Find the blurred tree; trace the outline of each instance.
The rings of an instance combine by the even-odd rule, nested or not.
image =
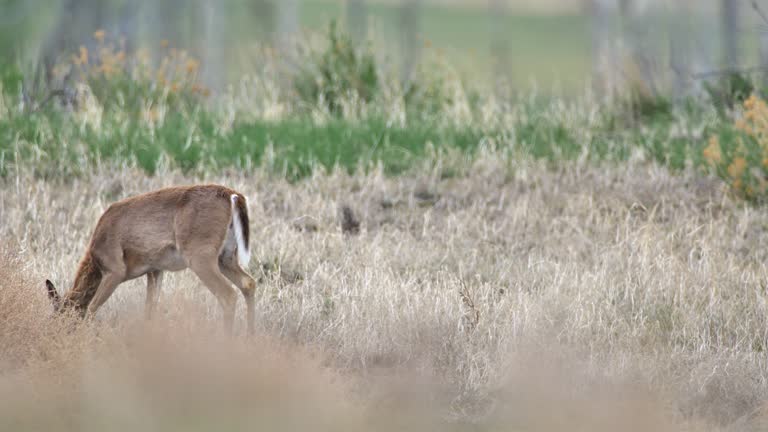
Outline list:
[[[422,6],[422,0],[403,0],[400,10],[400,25],[401,29],[400,33],[401,37],[400,44],[402,58],[401,71],[401,82],[405,88],[409,87],[416,67],[418,64],[421,53],[422,42],[419,36]]]
[[[669,12],[667,17],[669,44],[670,66],[672,70],[672,88],[674,99],[678,101],[687,98],[691,93],[691,86],[693,46],[693,29],[692,20],[693,12],[691,9],[691,4],[687,2],[680,2],[677,7]]]
[[[250,14],[255,24],[255,32],[258,37],[264,40],[266,40],[274,34],[275,28],[274,22],[275,10],[275,5],[273,1],[269,0],[251,0],[249,4],[250,6]]]
[[[276,21],[277,25],[276,34],[276,41],[278,48],[283,54],[287,54],[291,52],[290,45],[298,30],[298,5],[297,0],[279,0],[276,5]]]
[[[40,37],[44,35],[46,28],[50,26],[52,5],[46,0],[3,0],[2,5],[3,12],[0,16],[0,64],[10,65],[20,60],[24,62],[30,60],[28,53],[36,51],[34,48]]]
[[[763,87],[768,89],[768,29],[762,29],[759,33],[759,54],[760,66],[762,70],[761,78]]]
[[[509,43],[506,37],[507,13],[506,0],[490,0],[489,5],[489,11],[491,23],[491,44],[490,48],[493,64],[493,77],[497,86],[507,82],[511,74],[511,65],[509,49]]]
[[[209,88],[220,91],[226,79],[226,70],[227,58],[225,50],[227,46],[224,42],[224,35],[226,27],[224,12],[217,0],[202,0],[202,6],[203,29],[202,34],[203,40],[201,49],[199,56],[203,59],[201,72],[203,81]]]
[[[140,10],[144,3],[140,0],[124,0],[116,5],[114,16],[109,19],[104,25],[106,31],[114,32],[125,41],[125,48],[129,51],[134,51],[138,42],[139,33],[138,28]]]
[[[346,12],[347,26],[351,36],[356,43],[359,43],[365,41],[367,37],[367,22],[368,16],[367,6],[365,0],[347,0],[346,5]]]
[[[740,18],[739,9],[739,0],[721,0],[722,41],[723,58],[722,59],[725,68],[735,68],[739,67],[740,61],[740,55],[738,35]]]
[[[40,61],[43,68],[43,76],[46,83],[50,84],[53,79],[53,67],[61,56],[73,53],[81,45],[87,45],[92,39],[91,34],[103,25],[104,5],[101,0],[62,0],[58,11],[56,21],[52,29],[48,34],[41,50]]]
[[[760,24],[758,27],[758,58],[761,71],[760,72],[761,87],[764,89],[768,88],[768,12],[759,4],[757,0],[752,0],[751,4],[754,11],[758,17]]]
[[[219,36],[208,35],[209,24],[213,25],[217,17],[210,17],[210,24],[205,9],[210,6],[203,0],[143,0],[143,16],[147,17],[145,24],[147,26],[146,31],[141,31],[147,36],[144,41],[152,58],[153,63],[158,64],[164,56],[168,54],[167,50],[175,48],[185,50],[201,60],[201,74],[206,66],[204,56],[208,48],[208,37],[215,38]]]
[[[624,43],[625,41],[628,57],[623,68],[624,75],[631,92],[646,97],[658,97],[660,93],[656,82],[659,69],[652,47],[653,38],[651,32],[659,27],[651,25],[649,17],[644,14],[643,5],[635,0],[620,0],[619,5]]]
[[[617,60],[616,43],[616,33],[612,24],[616,21],[616,13],[617,5],[615,1],[609,0],[591,0],[588,8],[591,18],[591,39],[593,82],[593,89],[600,98],[610,97],[616,89]]]

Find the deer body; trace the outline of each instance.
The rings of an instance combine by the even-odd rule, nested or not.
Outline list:
[[[233,284],[239,288],[246,300],[248,325],[249,331],[253,331],[255,282],[245,270],[250,259],[248,242],[249,238],[248,215],[245,197],[231,189],[216,185],[193,186],[168,188],[128,198],[113,204],[104,212],[97,224],[77,271],[72,289],[61,299],[52,283],[46,281],[48,292],[58,309],[74,308],[84,314],[93,315],[122,282],[147,275],[146,316],[151,317],[159,295],[163,272],[191,269],[215,296],[223,309],[225,326],[231,328],[234,318],[236,295]]]

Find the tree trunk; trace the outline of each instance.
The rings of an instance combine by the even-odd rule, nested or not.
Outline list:
[[[669,36],[670,60],[669,64],[672,70],[672,90],[675,101],[679,101],[684,99],[691,95],[691,69],[693,53],[693,39],[692,35],[693,29],[691,23],[692,10],[689,3],[682,3],[668,19]]]
[[[506,36],[507,15],[506,0],[491,0],[489,3],[492,37],[490,49],[493,59],[493,78],[497,86],[507,82],[511,74],[511,66],[509,49],[509,45]]]
[[[223,36],[226,28],[223,21],[221,7],[217,0],[203,0],[202,9],[201,9],[203,21],[203,40],[201,44],[201,77],[204,83],[211,89],[215,91],[221,90],[225,81],[226,67],[226,57],[225,53],[226,45],[223,41]]]
[[[762,71],[761,79],[763,88],[768,88],[768,31],[762,30],[759,34],[759,53],[760,63]]]
[[[722,45],[724,68],[739,68],[740,56],[738,36],[739,26],[739,13],[738,0],[721,0]]]
[[[358,44],[365,41],[367,37],[367,6],[365,0],[347,0],[346,5],[346,10],[347,26],[353,40]]]
[[[591,0],[589,10],[591,17],[591,39],[593,82],[593,89],[599,98],[610,98],[616,89],[617,59],[615,43],[615,33],[612,24],[617,17],[608,0]]]
[[[93,32],[105,26],[105,8],[101,0],[63,0],[57,16],[56,23],[43,44],[40,55],[40,63],[43,68],[42,75],[45,80],[46,85],[51,85],[54,78],[53,73],[53,68],[59,60],[75,53],[79,46],[83,45],[90,48],[94,46]]]
[[[637,96],[650,97],[657,97],[660,93],[656,84],[657,65],[654,61],[655,57],[652,52],[650,43],[652,39],[650,33],[652,29],[647,17],[643,16],[636,8],[636,4],[630,0],[622,0],[620,7],[622,17],[624,38],[628,49],[630,64],[626,65],[624,73],[628,80],[629,90]]]
[[[137,45],[139,12],[142,5],[142,0],[124,0],[118,8],[115,18],[114,30],[121,39],[125,40],[125,49],[129,52],[135,51]],[[110,31],[113,29],[107,28],[106,30]]]
[[[147,26],[146,30],[147,38],[150,47],[149,52],[155,65],[158,65],[161,60],[167,53],[165,49],[161,45],[161,41],[166,41],[168,45],[177,47],[181,45],[184,40],[183,33],[184,21],[180,16],[179,11],[185,11],[185,0],[165,0],[159,1],[147,0],[142,11],[142,15]]]
[[[291,43],[298,30],[298,5],[297,0],[279,0],[276,5],[276,10],[277,32],[276,37],[277,45],[282,54],[288,54],[291,50]]]
[[[403,0],[400,13],[401,38],[400,43],[402,56],[401,71],[401,81],[405,89],[409,87],[421,54],[421,42],[419,38],[422,0]]]
[[[252,0],[250,3],[251,18],[253,19],[257,34],[260,39],[267,42],[271,36],[275,33],[275,29],[274,18],[276,15],[274,2],[271,0]]]

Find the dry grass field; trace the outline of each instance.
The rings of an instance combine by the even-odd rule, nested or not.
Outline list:
[[[530,162],[509,161],[490,152],[467,166],[457,159],[432,160],[410,174],[393,178],[376,173],[351,175],[344,173],[318,174],[294,184],[257,173],[232,172],[206,178],[190,178],[161,168],[153,178],[133,169],[105,167],[65,184],[18,172],[0,184],[0,233],[3,251],[0,274],[0,430],[394,430],[627,431],[666,430],[762,430],[768,421],[768,368],[766,364],[768,214],[730,199],[718,181],[686,174],[670,175],[665,169],[646,164],[617,168],[564,164],[556,170]],[[242,300],[234,338],[221,334],[214,298],[188,271],[166,276],[157,320],[143,322],[144,279],[122,285],[90,324],[63,317],[52,319],[43,284],[45,277],[66,288],[98,215],[114,200],[163,186],[203,181],[225,183],[250,196],[253,259],[249,270],[260,279],[257,301],[257,337],[244,336]],[[359,234],[344,234],[339,225],[340,207],[348,204],[362,224]],[[447,179],[437,175],[447,163],[456,165],[464,175]]]

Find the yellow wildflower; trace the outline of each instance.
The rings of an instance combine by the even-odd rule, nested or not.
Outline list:
[[[186,70],[188,74],[193,74],[197,71],[199,67],[199,62],[196,60],[191,58],[187,60],[186,65]]]
[[[713,135],[714,136],[710,137],[708,146],[703,150],[703,156],[709,163],[714,165],[720,163],[722,159],[722,155],[721,150],[717,136]]]
[[[736,119],[734,123],[734,127],[739,130],[745,131],[746,132],[748,128],[748,126],[745,120],[743,119]],[[748,112],[744,114],[746,118],[749,118],[751,114],[754,114],[752,112]]]
[[[206,87],[198,83],[192,83],[191,86],[191,91],[195,94],[197,94],[206,97],[210,95],[210,90]]]
[[[749,110],[754,108],[756,103],[758,103],[758,99],[755,94],[751,94],[749,98],[744,101],[744,107]]]
[[[82,45],[80,45],[80,55],[77,60],[78,60],[78,64],[88,64],[88,48]]]
[[[731,178],[737,179],[741,178],[746,168],[747,162],[744,157],[739,156],[734,159],[727,169],[728,173]]]
[[[95,39],[99,42],[103,42],[106,33],[105,32],[103,29],[98,29],[100,30],[95,31],[93,35]]]

